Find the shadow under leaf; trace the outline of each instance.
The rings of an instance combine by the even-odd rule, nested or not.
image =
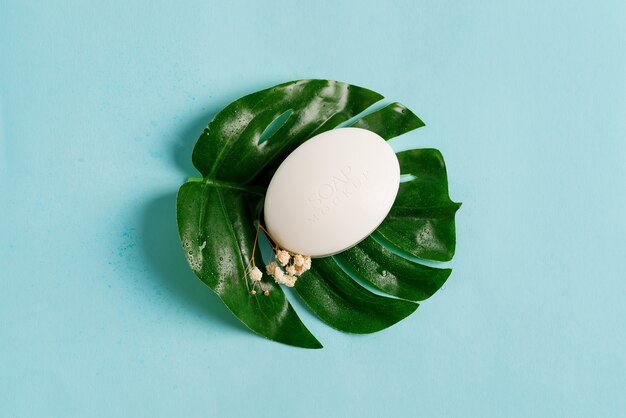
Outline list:
[[[142,233],[143,240],[140,244],[149,264],[155,271],[153,277],[177,299],[176,303],[193,311],[195,315],[211,318],[228,327],[248,332],[246,327],[236,319],[215,293],[198,279],[191,271],[184,256],[179,240],[176,222],[176,193],[167,193],[169,194],[158,197],[147,203],[143,216]]]

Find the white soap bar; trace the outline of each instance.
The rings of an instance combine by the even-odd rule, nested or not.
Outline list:
[[[371,233],[382,223],[392,206],[399,188],[400,170],[396,154],[383,138],[373,132],[358,128],[341,128],[322,133],[308,140],[292,152],[277,169],[269,185],[265,199],[264,210],[266,227],[272,238],[283,248],[298,254],[320,257],[336,254],[357,244]]]

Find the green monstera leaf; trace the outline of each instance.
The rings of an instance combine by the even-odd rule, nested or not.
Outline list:
[[[247,263],[253,256],[257,265],[264,265],[259,251],[253,251],[257,222],[261,220],[264,195],[273,173],[286,156],[306,140],[317,134],[347,124],[373,131],[388,140],[425,125],[416,115],[399,103],[393,103],[362,116],[365,111],[383,98],[380,94],[354,85],[328,80],[299,80],[279,85],[243,97],[224,108],[209,124],[200,137],[193,151],[193,163],[204,177],[191,179],[180,187],[177,199],[177,220],[181,242],[190,266],[197,276],[216,293],[237,318],[253,331],[267,338],[290,345],[308,348],[322,348],[321,344],[303,324],[281,288],[268,277],[263,277],[262,288],[270,290],[269,295],[251,294],[251,283],[246,276]],[[455,250],[455,213],[460,205],[449,199],[446,171],[442,155],[435,149],[417,149],[398,153],[403,179],[394,205],[386,219],[374,233],[356,246],[335,256],[313,260],[312,268],[297,281],[294,291],[317,316],[332,327],[349,333],[372,333],[391,326],[417,310],[418,303],[434,294],[445,282],[452,270],[421,265],[415,258],[445,262],[452,258]],[[357,282],[362,281],[393,297],[380,296]]]

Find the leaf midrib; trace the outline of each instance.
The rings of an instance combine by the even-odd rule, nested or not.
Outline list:
[[[230,236],[237,247],[239,254],[239,259],[240,266],[244,272],[244,277],[245,278],[245,267],[246,265],[245,260],[243,257],[243,249],[241,248],[241,244],[236,235],[233,229],[226,209],[221,191],[217,188],[216,192],[218,199],[220,208],[224,217],[227,221]],[[257,297],[252,299],[254,299],[260,311],[267,320],[271,320],[267,315],[263,309]],[[247,279],[245,279],[246,287],[249,293],[250,287]]]

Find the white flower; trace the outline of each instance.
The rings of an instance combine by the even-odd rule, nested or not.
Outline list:
[[[252,281],[257,282],[261,281],[263,275],[259,268],[255,266],[250,270],[250,271],[249,275]]]
[[[281,269],[277,266],[274,271],[274,275],[273,273],[274,278],[277,283],[282,284],[283,281],[285,277],[285,275],[282,269]]]
[[[290,260],[291,256],[290,255],[287,251],[283,250],[279,250],[276,255],[276,259],[280,262],[282,266],[286,266]]]
[[[305,258],[300,254],[298,254],[294,256],[294,264],[297,266],[303,266],[305,261]]]
[[[270,262],[266,267],[266,273],[273,276],[275,271],[278,266],[277,266],[276,262]]]
[[[296,275],[300,275],[307,271],[311,268],[311,257],[307,256],[303,256],[303,262],[301,266],[296,265]]]
[[[283,284],[288,287],[293,287],[295,284],[297,279],[296,277],[291,275],[288,275],[284,277],[283,281],[282,285]]]
[[[305,256],[303,265],[304,267],[304,271],[310,270],[312,261],[310,256]]]
[[[287,274],[292,275],[296,274],[296,267],[294,265],[290,265],[288,266],[287,266],[285,270],[286,270]]]

